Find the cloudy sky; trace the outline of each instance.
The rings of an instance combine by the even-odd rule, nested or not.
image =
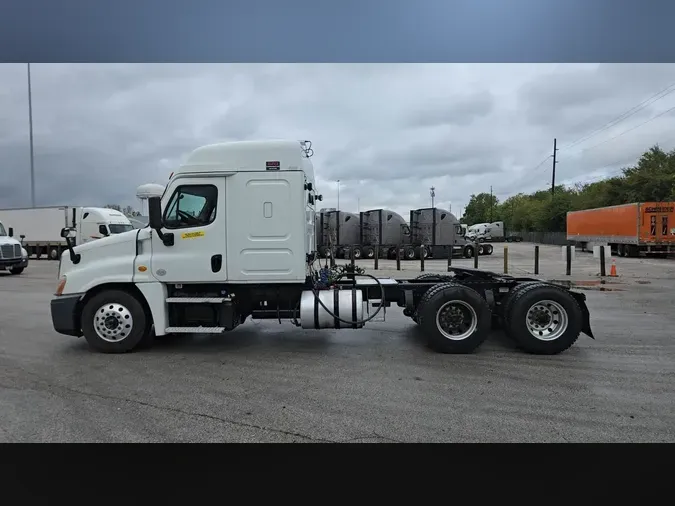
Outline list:
[[[406,214],[409,209],[430,206],[429,187],[436,187],[436,204],[458,213],[472,193],[492,190],[501,200],[520,191],[530,191],[550,186],[552,141],[558,138],[558,182],[595,181],[635,161],[644,150],[657,142],[666,149],[675,148],[675,110],[647,122],[675,105],[675,93],[669,93],[614,126],[597,132],[582,142],[569,146],[670,85],[675,85],[675,65],[517,64],[212,64],[32,64],[33,122],[37,205],[103,205],[111,203],[138,205],[134,188],[146,182],[165,183],[170,173],[193,148],[216,141],[275,138],[306,139],[313,141],[315,169],[324,207],[337,207],[337,180],[341,179],[340,208],[353,211],[384,207]],[[26,65],[0,63],[0,208],[30,206],[30,167]]]

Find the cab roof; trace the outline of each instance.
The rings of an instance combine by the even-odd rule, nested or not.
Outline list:
[[[241,141],[229,142],[206,145],[196,149],[190,154],[185,162],[176,172],[177,174],[216,171],[227,171],[244,172],[277,170],[281,171],[300,170],[304,171],[308,181],[314,182],[314,172],[312,163],[307,156],[301,141],[293,140],[259,140],[257,141]]]

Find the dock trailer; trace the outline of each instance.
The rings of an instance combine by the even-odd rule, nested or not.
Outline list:
[[[61,334],[84,337],[92,349],[108,353],[122,353],[150,344],[157,335],[196,333],[222,334],[244,323],[249,316],[253,319],[287,320],[303,329],[359,329],[385,314],[394,303],[421,328],[432,349],[444,353],[471,353],[485,341],[493,325],[502,326],[526,353],[557,354],[572,346],[582,332],[593,338],[584,294],[541,281],[478,270],[453,268],[446,274],[425,273],[413,281],[374,277],[355,266],[322,266],[316,254],[314,204],[318,199],[308,143],[292,141],[247,141],[204,146],[195,150],[169,180],[164,196],[149,198],[149,226],[73,247],[68,227],[61,231],[69,246],[60,261],[57,288],[51,302],[52,327]]]

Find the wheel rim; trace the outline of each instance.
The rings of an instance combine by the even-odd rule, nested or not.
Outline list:
[[[133,329],[133,318],[130,311],[123,305],[116,303],[107,303],[99,308],[96,312],[94,318],[94,330],[101,339],[108,342],[119,342],[125,339]]]
[[[354,258],[360,258],[361,254],[362,253],[358,250],[355,250],[354,253]]]
[[[374,250],[369,249],[367,252],[367,257],[370,258],[374,257]]]
[[[474,333],[478,324],[478,320],[475,309],[469,304],[460,300],[447,301],[436,313],[436,325],[441,334],[447,339],[455,341],[464,340]]]
[[[544,300],[536,303],[531,306],[526,315],[526,323],[528,330],[533,337],[543,341],[550,341],[558,339],[567,330],[569,322],[568,316],[566,311],[559,303],[549,300]]]

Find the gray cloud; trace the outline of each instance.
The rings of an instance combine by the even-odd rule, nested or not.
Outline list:
[[[675,81],[675,65],[568,65],[338,64],[144,65],[76,65],[36,64],[32,65],[35,151],[37,205],[75,204],[102,205],[108,203],[135,204],[135,188],[145,182],[162,182],[190,151],[203,144],[226,140],[262,138],[312,139],[315,154],[314,161],[324,207],[336,206],[337,179],[341,180],[340,205],[346,209],[387,207],[406,215],[409,208],[430,206],[429,187],[436,187],[436,204],[456,211],[467,204],[470,194],[491,190],[502,199],[517,192],[540,189],[550,184],[550,160],[534,169],[552,151],[552,139],[559,138],[558,182],[570,182],[615,173],[622,164],[634,162],[644,149],[658,142],[667,150],[675,146],[675,114],[667,115],[609,142],[603,142],[675,105],[675,92],[628,119],[567,150],[570,144]],[[30,205],[26,65],[2,64],[0,72],[0,208]]]

